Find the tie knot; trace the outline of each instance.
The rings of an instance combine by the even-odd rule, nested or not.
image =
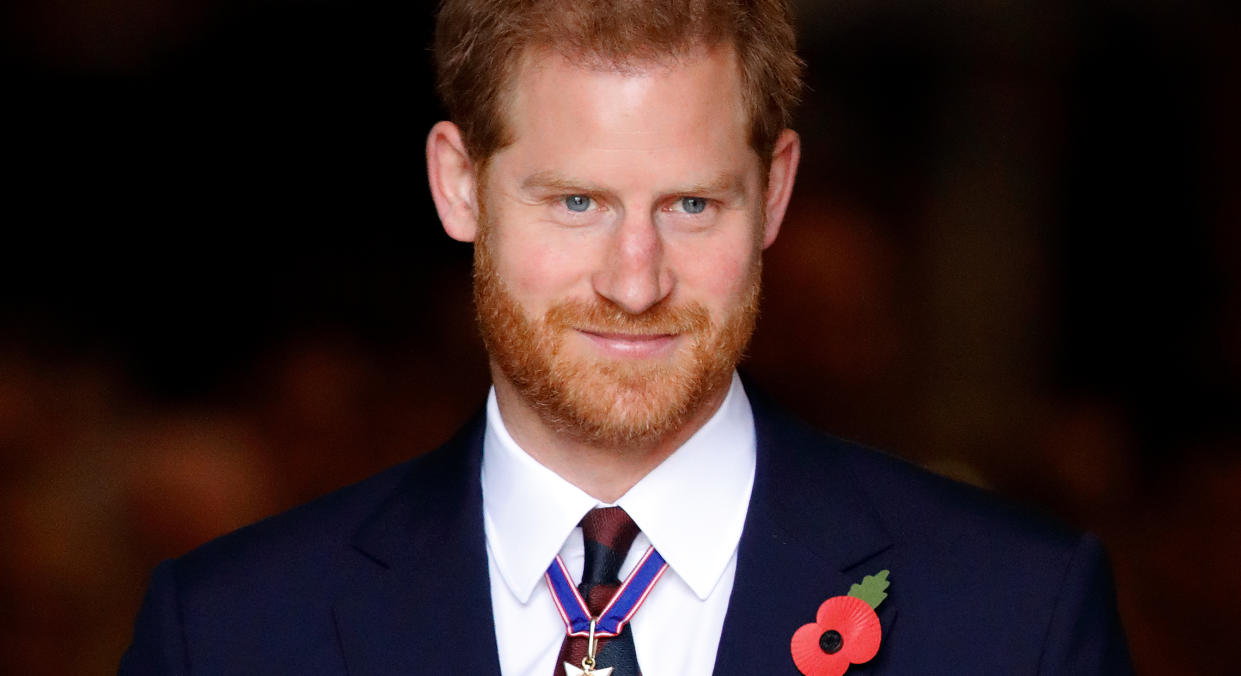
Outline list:
[[[626,512],[620,507],[594,508],[585,515],[581,521],[585,550],[585,558],[582,585],[590,585],[617,583],[619,571],[629,549],[640,530]]]

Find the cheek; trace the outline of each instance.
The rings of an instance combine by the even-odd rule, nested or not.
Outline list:
[[[497,269],[512,294],[520,298],[532,313],[540,313],[552,305],[573,295],[580,286],[586,285],[589,278],[591,255],[590,242],[570,234],[548,235],[546,228],[536,227],[527,228],[515,227],[505,231],[497,240]]]
[[[711,309],[713,315],[719,316],[730,310],[748,288],[752,269],[759,254],[752,237],[747,236],[726,241],[714,241],[679,252],[680,266],[679,283],[685,287],[686,299],[705,304]]]

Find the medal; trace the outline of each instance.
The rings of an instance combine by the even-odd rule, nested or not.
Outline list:
[[[580,668],[567,662],[563,663],[566,676],[610,676],[613,667],[596,668],[595,655],[598,637],[614,637],[620,634],[649,595],[654,585],[667,570],[668,565],[653,547],[648,547],[647,551],[598,616],[592,616],[586,603],[571,580],[561,558],[557,556],[547,570],[545,577],[554,602],[565,624],[567,636],[587,637],[587,653]]]
[[[606,667],[597,671],[594,669],[595,665],[595,655],[597,642],[597,638],[595,634],[596,624],[596,620],[592,618],[589,633],[587,648],[587,654],[583,659],[581,668],[576,667],[568,662],[563,663],[565,668],[566,676],[611,676],[614,667]]]

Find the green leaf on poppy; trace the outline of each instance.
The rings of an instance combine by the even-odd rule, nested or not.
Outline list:
[[[869,604],[873,609],[877,609],[879,605],[887,596],[885,591],[891,583],[887,579],[889,570],[882,570],[876,574],[865,576],[861,583],[852,585],[848,595],[862,600]]]

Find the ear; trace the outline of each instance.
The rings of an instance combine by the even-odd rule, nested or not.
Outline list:
[[[790,129],[785,129],[776,141],[769,170],[765,206],[765,217],[763,239],[763,249],[767,248],[775,241],[782,223],[792,191],[800,159],[800,139],[797,133]]]
[[[459,128],[451,122],[441,121],[432,128],[428,136],[426,148],[427,171],[431,193],[444,230],[451,238],[464,242],[473,242],[477,234],[478,224],[478,212],[475,169],[465,148]]]

